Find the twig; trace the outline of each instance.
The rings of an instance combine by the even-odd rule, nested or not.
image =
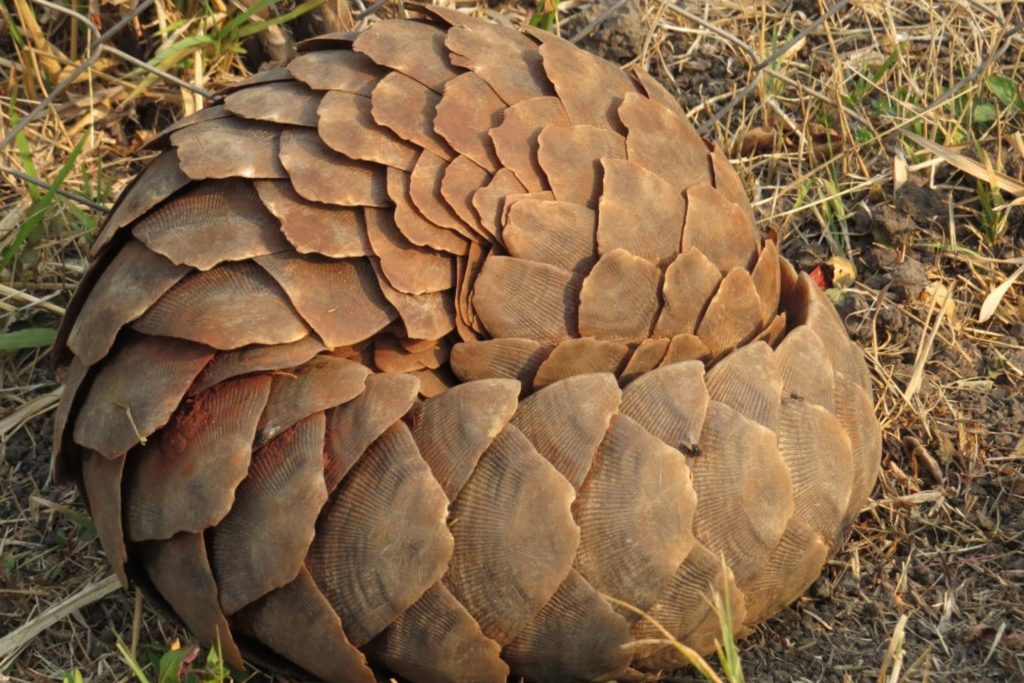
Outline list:
[[[65,315],[65,309],[28,293],[2,284],[0,284],[0,295],[9,297],[20,300],[43,309],[60,316]]]
[[[37,616],[0,639],[0,668],[6,669],[12,658],[26,645],[42,632],[77,611],[100,600],[120,588],[121,585],[117,577],[111,574],[99,582],[90,584],[57,604],[53,605]]]
[[[5,437],[19,428],[33,418],[43,414],[55,407],[63,391],[63,386],[50,392],[35,397],[20,406],[14,411],[0,420],[0,438]]]
[[[48,191],[51,187],[50,184],[36,177],[4,165],[0,165],[0,172],[10,174],[21,180],[42,188]],[[107,211],[107,206],[93,201],[84,196],[71,191],[59,188],[55,191],[61,196],[99,211]]]

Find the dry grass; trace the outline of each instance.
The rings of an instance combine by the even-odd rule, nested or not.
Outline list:
[[[724,0],[672,4],[650,0],[562,2],[555,22],[562,34],[620,61],[640,61],[675,91],[703,132],[728,146],[754,195],[761,224],[782,234],[785,253],[806,270],[840,265],[832,293],[874,369],[878,409],[885,428],[884,463],[874,503],[857,521],[851,541],[807,596],[740,645],[748,680],[1021,680],[1024,676],[1024,394],[1024,297],[1011,276],[1024,261],[1024,119],[1022,9],[1014,2],[969,0],[752,3]],[[188,37],[215,35],[238,9],[220,2],[157,0],[96,53],[82,23],[34,0],[14,0],[0,8],[1,138],[57,86],[67,87],[0,154],[0,465],[0,635],[0,671],[17,681],[54,680],[77,667],[93,680],[127,680],[131,674],[115,648],[118,636],[133,649],[162,649],[185,633],[120,591],[108,595],[107,571],[78,496],[47,481],[50,417],[58,392],[45,356],[45,345],[86,262],[83,256],[100,214],[87,206],[108,204],[146,157],[137,147],[160,126],[203,103],[196,92],[133,67],[124,55],[148,60],[159,54],[167,72],[200,89],[213,89],[246,73],[237,32],[175,54],[166,49]],[[26,184],[12,170],[53,182],[61,173],[69,199]],[[126,7],[104,4],[97,19],[103,31],[118,22]],[[506,5],[498,10],[517,24],[527,19],[533,7]],[[855,265],[859,275],[850,283],[837,256]],[[92,55],[92,67],[74,73]]]

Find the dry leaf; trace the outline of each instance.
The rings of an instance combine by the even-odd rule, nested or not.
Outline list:
[[[938,144],[932,141],[912,133],[905,132],[906,137],[960,170],[978,179],[996,186],[1002,190],[1015,195],[1024,195],[1024,184],[1006,175],[989,168],[963,154]]]
[[[856,282],[858,273],[856,267],[852,261],[843,257],[834,256],[826,262],[833,267],[832,279],[834,286],[846,288],[851,286]]]
[[[759,126],[748,129],[742,133],[734,145],[733,150],[733,156],[744,156],[756,153],[773,151],[775,145],[776,135],[775,131]]]
[[[996,311],[1000,302],[1019,277],[1024,273],[1024,264],[1016,270],[1002,283],[990,292],[982,304],[979,314],[979,322],[982,323],[992,318]]]

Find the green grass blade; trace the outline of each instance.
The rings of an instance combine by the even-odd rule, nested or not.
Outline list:
[[[237,38],[242,38],[259,33],[272,26],[290,21],[309,12],[323,4],[327,0],[308,0],[289,12],[273,18],[253,23],[240,29],[237,34]]]
[[[52,328],[26,328],[19,330],[0,334],[0,353],[18,350],[47,347],[51,345],[56,335],[56,330]]]
[[[14,260],[20,248],[25,242],[38,228],[42,221],[44,213],[58,196],[57,192],[70,172],[74,169],[75,162],[80,154],[87,138],[83,135],[57,174],[50,187],[39,200],[33,202],[29,217],[18,232],[13,242],[7,247],[0,262],[0,270],[9,267]]]
[[[15,137],[15,145],[24,170],[27,174],[38,177],[38,175],[24,131],[20,131]],[[17,125],[20,119],[16,110],[17,96],[16,92],[12,94],[9,104],[8,114],[12,127]],[[39,188],[31,184],[27,184],[27,190],[33,202],[38,201],[41,196]]]
[[[243,11],[235,15],[220,28],[217,32],[217,36],[221,41],[227,38],[248,20],[262,11],[278,3],[281,0],[261,0],[248,7]]]
[[[134,656],[130,653],[120,637],[117,638],[117,649],[122,659],[133,673],[139,683],[151,683]]]
[[[537,8],[529,20],[530,25],[546,31],[551,31],[555,23],[558,11],[558,0],[538,0]]]

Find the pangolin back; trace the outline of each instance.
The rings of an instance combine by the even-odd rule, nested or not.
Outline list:
[[[872,490],[881,447],[868,370],[827,298],[757,233],[742,185],[719,147],[698,137],[673,98],[642,70],[625,71],[542,31],[517,32],[452,11],[426,6],[411,20],[378,21],[363,33],[314,38],[287,67],[262,72],[152,141],[159,154],[121,196],[95,243],[94,263],[70,307],[55,354],[68,371],[56,422],[55,475],[81,482],[104,549],[116,573],[150,588],[202,642],[220,642],[227,661],[241,666],[244,652],[333,681],[373,681],[372,665],[413,681],[604,680],[669,669],[684,663],[652,620],[697,651],[711,651],[719,627],[709,596],[727,593],[740,634],[794,600],[816,577]]]

